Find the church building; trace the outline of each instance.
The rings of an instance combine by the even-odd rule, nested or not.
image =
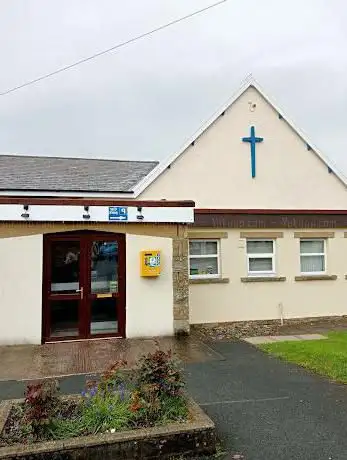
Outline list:
[[[346,315],[345,292],[347,285],[347,194],[345,178],[267,96],[256,82],[246,85],[179,151],[164,162],[103,160],[0,155],[0,344],[33,343],[113,337],[144,337],[188,333],[192,324],[339,316]]]

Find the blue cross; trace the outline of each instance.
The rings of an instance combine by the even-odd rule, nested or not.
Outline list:
[[[260,137],[256,137],[255,134],[255,127],[251,125],[251,133],[250,137],[243,137],[241,141],[250,143],[251,149],[251,171],[252,177],[253,179],[256,175],[256,143],[261,143],[264,139]]]

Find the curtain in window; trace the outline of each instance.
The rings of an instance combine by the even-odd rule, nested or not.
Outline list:
[[[249,271],[252,272],[258,272],[256,271],[263,272],[271,271],[273,270],[272,263],[272,258],[250,258],[249,261]]]
[[[208,257],[204,258],[204,257],[197,258],[191,257],[190,260],[190,275],[209,275],[218,274],[218,259],[215,257]]]
[[[312,256],[301,256],[300,261],[301,259],[301,272],[305,273],[316,272],[324,272],[325,270],[325,265],[324,256],[322,255],[316,255]]]
[[[324,240],[300,240],[300,252],[301,254],[300,258],[301,268],[301,272],[305,273],[316,272],[325,272]]]
[[[248,254],[268,254],[266,253],[272,254],[273,252],[273,241],[247,241],[247,250]]]
[[[324,252],[324,241],[322,240],[312,240],[308,241],[302,240],[300,242],[300,250],[301,254],[314,253],[319,253],[323,254]]]
[[[189,244],[189,251],[190,255],[217,255],[217,242],[215,241],[190,241]]]

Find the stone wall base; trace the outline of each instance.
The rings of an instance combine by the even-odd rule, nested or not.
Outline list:
[[[334,327],[347,327],[347,315],[341,316],[308,317],[300,318],[283,319],[283,325],[279,319],[269,320],[260,320],[217,323],[208,323],[191,325],[191,330],[198,333],[215,338],[220,339],[227,338],[225,339],[268,335],[279,335],[285,333],[290,333],[290,330],[304,330],[306,327],[308,331],[321,328],[323,330],[334,329]]]

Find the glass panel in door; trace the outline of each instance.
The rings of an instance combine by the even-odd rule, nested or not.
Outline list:
[[[91,318],[90,331],[91,335],[102,334],[115,334],[119,332],[118,327],[118,318],[117,305],[118,299],[110,297],[108,298],[100,298],[92,299],[91,304]]]
[[[49,336],[53,338],[75,337],[79,336],[79,299],[73,300],[65,300],[54,300],[50,301],[50,327]]]
[[[118,293],[118,241],[95,241],[92,243],[91,254],[91,294],[104,293]]]
[[[79,241],[52,241],[51,246],[51,281],[50,290],[52,294],[66,294],[79,292],[80,286],[80,245]]]
[[[81,328],[81,316],[80,312],[81,301],[83,297],[80,279],[81,272],[80,261],[80,240],[53,240],[50,244],[50,274],[48,299],[49,319],[49,328],[48,337],[59,339],[71,337],[79,337]]]
[[[90,308],[90,331],[91,335],[102,334],[114,334],[118,332],[117,296],[118,292],[118,241],[109,241],[93,241],[91,248],[91,265],[90,288],[90,292],[92,296]]]
[[[118,294],[118,276],[119,250],[118,241],[109,241],[93,241],[91,248],[91,261],[90,292],[92,296],[90,309],[91,313],[90,331],[91,335],[102,334],[112,334],[118,332],[118,314],[117,310]]]

